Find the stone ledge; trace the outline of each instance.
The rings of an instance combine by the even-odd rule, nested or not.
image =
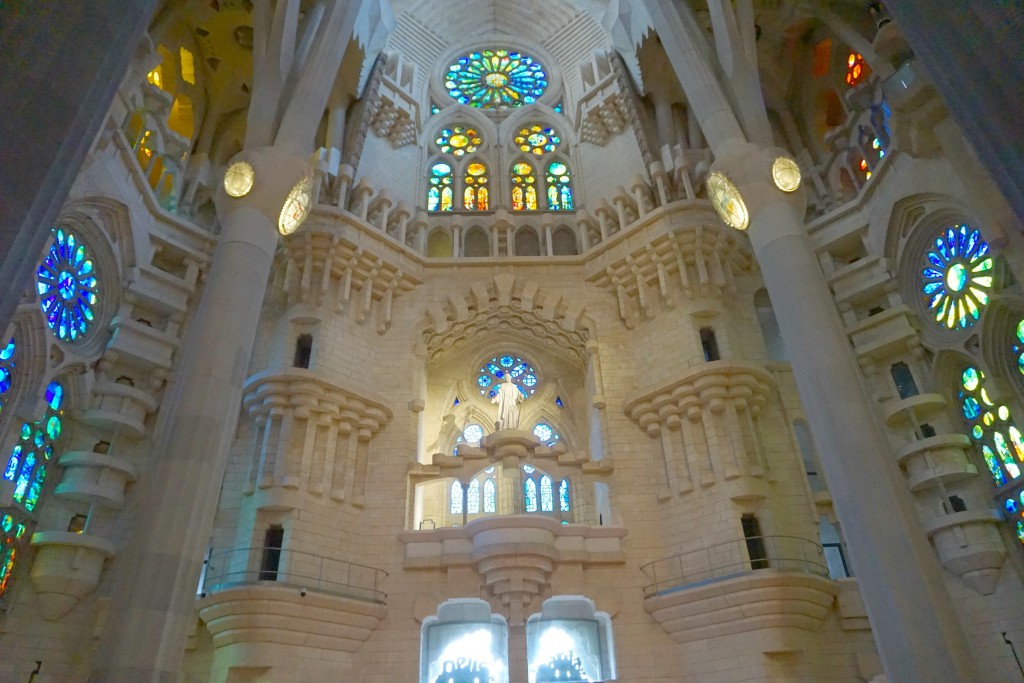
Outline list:
[[[310,589],[264,583],[241,586],[213,592],[198,601],[199,614],[212,635],[214,648],[243,643],[262,643],[309,647],[333,651],[354,652],[369,638],[387,613],[386,605],[322,593]]]
[[[839,591],[835,582],[822,577],[801,573],[765,569],[750,572],[731,578],[655,595],[644,600],[644,608],[675,642],[684,643],[755,631],[766,631],[765,652],[779,652],[792,651],[791,642],[792,631],[818,632]]]

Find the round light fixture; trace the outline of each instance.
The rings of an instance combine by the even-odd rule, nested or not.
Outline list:
[[[279,219],[279,232],[283,235],[288,235],[296,231],[307,218],[312,201],[312,177],[308,176],[298,182],[289,193],[283,205]]]
[[[712,172],[707,179],[708,194],[717,212],[724,223],[738,230],[746,230],[749,226],[749,214],[739,191],[725,176],[716,172]]]
[[[781,190],[785,192],[794,192],[800,187],[801,179],[801,175],[799,166],[796,161],[787,157],[781,156],[775,159],[772,168],[772,174],[775,185]]]
[[[251,190],[254,184],[255,172],[252,166],[247,161],[236,161],[229,166],[225,172],[223,184],[225,192],[232,197],[238,198],[247,195]]]

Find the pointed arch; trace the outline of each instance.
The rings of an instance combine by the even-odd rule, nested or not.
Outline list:
[[[533,227],[528,226],[524,226],[516,231],[514,238],[515,244],[515,256],[541,256],[540,239],[538,233]]]
[[[577,236],[575,231],[569,226],[562,225],[555,229],[552,235],[552,253],[557,256],[568,255],[576,255],[579,253]]]
[[[513,211],[535,211],[539,210],[537,174],[534,165],[527,158],[520,158],[513,162],[509,172],[511,183],[511,195],[512,203],[511,207]]]
[[[547,208],[552,211],[575,211],[575,202],[572,179],[572,172],[569,162],[560,156],[547,161],[545,169],[545,180]]]
[[[490,193],[488,167],[481,157],[475,157],[468,160],[464,166],[462,179],[463,189],[462,193],[463,201],[463,208],[468,211],[486,211],[490,209]]]
[[[490,239],[487,232],[481,226],[472,226],[465,234],[463,249],[462,254],[466,257],[486,257],[490,256]]]

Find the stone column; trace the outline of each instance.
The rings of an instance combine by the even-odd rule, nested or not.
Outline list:
[[[910,683],[973,682],[971,659],[938,562],[915,513],[911,499],[880,428],[838,312],[802,223],[807,200],[802,189],[784,194],[772,182],[772,163],[787,152],[750,144],[719,157],[711,171],[725,174],[739,189],[750,215],[749,234],[789,352],[802,402],[806,408],[837,511],[854,558],[864,601],[889,680]]]
[[[260,191],[236,200],[221,192],[217,199],[222,228],[200,304],[189,331],[178,372],[165,412],[167,419],[156,438],[155,456],[139,493],[133,535],[119,569],[110,611],[117,615],[106,634],[103,657],[97,659],[92,679],[106,683],[177,682],[188,631],[193,620],[196,588],[240,406],[242,385],[249,361],[278,236],[277,222],[284,200],[291,188],[312,172],[305,162],[272,147],[245,152],[239,157],[252,164]]]

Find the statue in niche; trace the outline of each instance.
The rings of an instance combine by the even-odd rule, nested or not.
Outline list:
[[[518,387],[513,381],[510,373],[505,373],[504,380],[499,386],[496,394],[491,400],[491,404],[498,403],[498,414],[495,428],[499,430],[510,429],[519,429],[519,409],[518,404],[524,400],[522,393]]]

